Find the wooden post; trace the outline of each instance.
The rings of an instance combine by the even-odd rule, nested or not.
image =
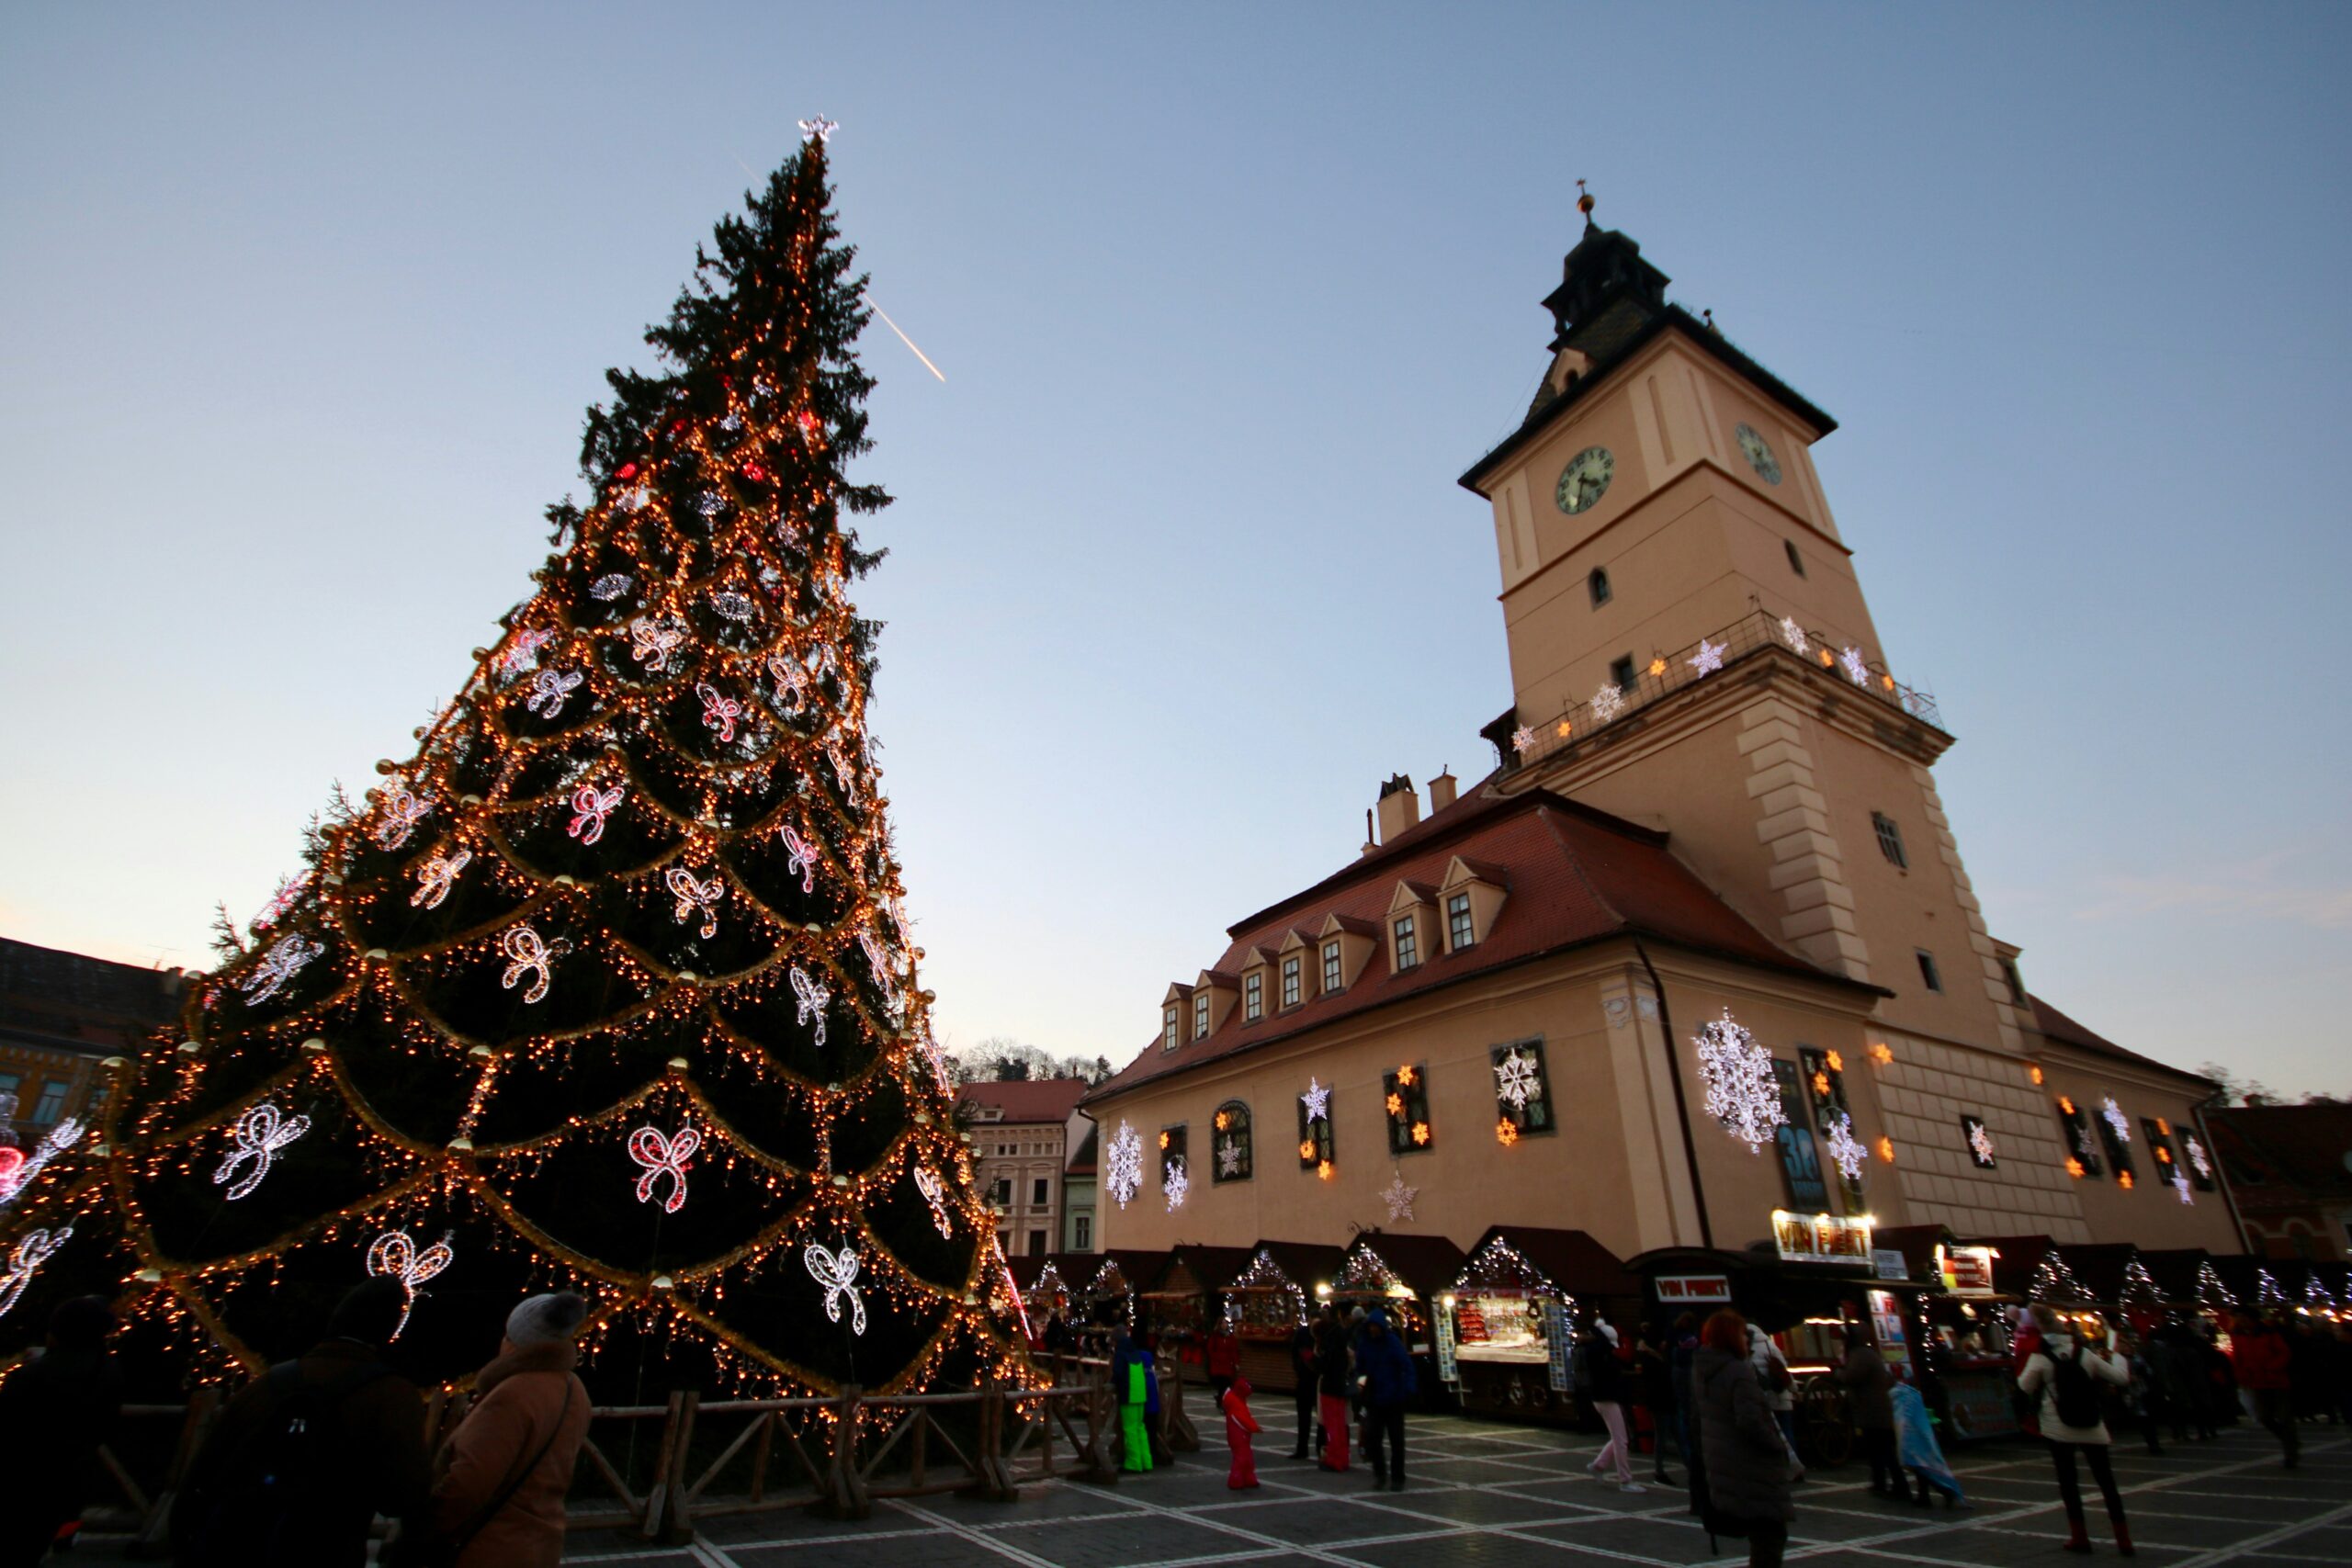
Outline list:
[[[910,1435],[910,1484],[919,1491],[925,1483],[927,1470],[927,1440],[930,1425],[930,1418],[926,1408],[919,1406],[911,1408],[910,1418],[913,1421],[913,1428]]]
[[[871,1516],[871,1497],[860,1469],[857,1456],[862,1390],[859,1384],[846,1384],[834,1407],[836,1416],[822,1507],[832,1517],[859,1520]]]
[[[1112,1421],[1108,1369],[1087,1369],[1085,1412],[1087,1435],[1084,1451],[1085,1467],[1081,1473],[1085,1479],[1102,1484],[1116,1485],[1121,1472],[1109,1455],[1109,1428]]]
[[[685,1544],[693,1540],[694,1528],[690,1497],[691,1442],[699,1404],[699,1392],[689,1388],[676,1396],[677,1430],[674,1442],[670,1445],[669,1463],[664,1481],[668,1506],[660,1539],[665,1544]]]
[[[1170,1451],[1197,1452],[1201,1447],[1200,1437],[1184,1407],[1182,1359],[1179,1355],[1170,1359],[1170,1375],[1162,1382],[1162,1420],[1166,1442]]]
[[[985,1373],[978,1393],[979,1440],[975,1457],[977,1490],[980,1495],[995,1501],[1016,1501],[1020,1491],[1012,1481],[1003,1455],[1005,1412],[1009,1395],[991,1369]]]
[[[654,1463],[653,1477],[647,1493],[639,1533],[648,1541],[660,1541],[669,1503],[669,1480],[677,1433],[684,1392],[674,1390],[670,1393]]]
[[[142,1521],[130,1554],[136,1558],[155,1558],[169,1554],[170,1516],[187,1471],[217,1421],[222,1400],[221,1390],[208,1384],[191,1394],[187,1415],[164,1479]]]
[[[771,1458],[775,1427],[783,1414],[779,1411],[767,1411],[760,1416],[760,1429],[755,1444],[749,1499],[755,1506],[764,1498],[766,1472]]]

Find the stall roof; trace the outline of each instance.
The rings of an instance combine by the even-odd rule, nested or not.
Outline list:
[[[2107,1304],[2121,1301],[2127,1266],[2137,1254],[2137,1249],[2130,1243],[2109,1243],[2101,1244],[2069,1244],[2062,1249],[2065,1263],[2088,1292],[2091,1300]]]
[[[2289,1290],[2286,1272],[2292,1261],[2242,1255],[2215,1256],[2211,1260],[2225,1285],[2241,1307],[2251,1311],[2263,1305],[2260,1285],[2261,1274],[2267,1273],[2288,1306],[2295,1305],[2295,1292]],[[2283,1303],[2272,1301],[2274,1308]]]
[[[2058,1249],[2051,1237],[2045,1235],[1977,1236],[1967,1238],[1970,1244],[1990,1247],[1995,1252],[1993,1266],[1996,1292],[2023,1301],[2033,1300],[2030,1285],[2036,1270],[2050,1253],[2059,1250],[2062,1260],[2070,1259],[2071,1253]]]
[[[1105,1264],[1116,1264],[1130,1290],[1140,1292],[1152,1288],[1167,1267],[1171,1256],[1169,1251],[1128,1248],[1108,1248],[1100,1255],[1087,1255],[1096,1259],[1081,1277],[1072,1276],[1073,1288],[1082,1291],[1091,1286]]]
[[[2138,1252],[2139,1259],[2167,1300],[2179,1305],[2195,1305],[2199,1299],[2198,1282],[2200,1266],[2212,1260],[2211,1255],[2202,1248],[2182,1248]]]
[[[1345,1249],[1327,1244],[1262,1240],[1250,1253],[1252,1262],[1259,1252],[1266,1253],[1291,1281],[1311,1296],[1317,1285],[1333,1280],[1346,1256]],[[1233,1278],[1247,1270],[1250,1264],[1246,1262]]]
[[[1489,1227],[1467,1254],[1473,1259],[1492,1241],[1501,1238],[1554,1282],[1577,1296],[1639,1296],[1642,1287],[1615,1255],[1584,1231],[1519,1226],[1498,1225]]]
[[[1874,1228],[1872,1241],[1874,1249],[1895,1250],[1903,1255],[1912,1280],[1939,1283],[1935,1257],[1937,1247],[1954,1245],[1958,1238],[1942,1224],[1922,1224],[1907,1226]]]
[[[1064,1283],[1074,1292],[1082,1291],[1099,1271],[1102,1260],[1101,1255],[1087,1253],[1058,1253],[1008,1258],[1007,1264],[1016,1285],[1025,1292],[1035,1287],[1046,1266],[1052,1267]]]
[[[1351,1242],[1346,1251],[1370,1250],[1420,1298],[1426,1301],[1450,1288],[1461,1274],[1468,1256],[1445,1236],[1401,1234],[1363,1233]]]
[[[1181,1243],[1168,1254],[1168,1263],[1150,1286],[1137,1286],[1138,1294],[1179,1294],[1173,1278],[1181,1267],[1191,1273],[1203,1292],[1219,1292],[1248,1267],[1254,1254],[1250,1248]]]

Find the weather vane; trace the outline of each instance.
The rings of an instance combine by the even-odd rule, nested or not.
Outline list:
[[[1579,177],[1576,182],[1579,189],[1579,196],[1577,202],[1577,210],[1584,216],[1589,227],[1593,224],[1593,213],[1597,204],[1596,199],[1587,189],[1587,180]]]

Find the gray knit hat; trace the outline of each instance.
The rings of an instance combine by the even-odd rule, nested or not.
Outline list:
[[[578,1330],[586,1317],[586,1303],[580,1295],[566,1291],[532,1296],[520,1303],[506,1318],[505,1337],[518,1348],[569,1340]]]

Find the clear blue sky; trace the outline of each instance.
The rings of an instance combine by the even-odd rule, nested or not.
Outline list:
[[[947,373],[943,386],[876,327],[874,478],[900,498],[867,535],[893,554],[862,598],[888,621],[876,724],[942,1032],[1125,1057],[1155,1030],[1160,991],[1219,953],[1224,925],[1349,860],[1379,778],[1488,766],[1476,728],[1510,701],[1488,513],[1453,478],[1510,425],[1535,381],[1579,175],[1692,305],[1844,423],[1816,456],[1897,672],[1933,688],[1959,739],[1940,783],[1996,933],[2023,945],[2028,983],[2114,1039],[2180,1063],[2218,1059],[2288,1089],[2343,1089],[2352,888],[2344,647],[2352,255],[2349,7],[589,6],[336,7],[13,6],[0,23],[0,932],[140,960],[201,964],[211,901],[247,915],[295,859],[299,826],[337,776],[358,785],[454,688],[545,548],[539,509],[576,484],[579,415],[684,279],[695,243],[819,109],[834,118],[841,212],[882,304]]]

